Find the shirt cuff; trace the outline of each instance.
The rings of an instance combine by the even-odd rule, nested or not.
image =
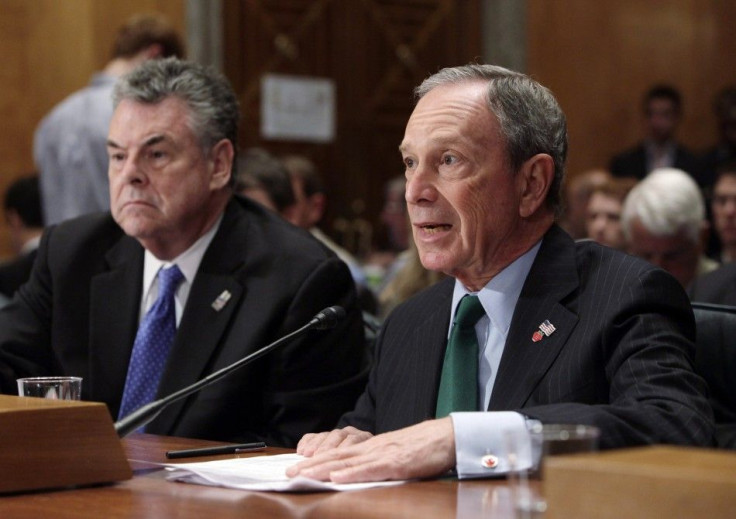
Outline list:
[[[489,477],[506,474],[509,470],[508,449],[515,449],[518,457],[518,470],[532,467],[531,445],[525,417],[519,413],[508,411],[501,412],[456,412],[450,414],[454,428],[456,459],[456,471],[460,479],[467,478]]]

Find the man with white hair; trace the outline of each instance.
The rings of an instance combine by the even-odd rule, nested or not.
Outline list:
[[[686,288],[696,276],[712,271],[718,264],[704,255],[704,249],[709,229],[709,225],[705,217],[705,207],[702,194],[694,180],[682,170],[671,168],[661,168],[653,171],[630,192],[625,201],[622,212],[622,225],[628,251],[668,271]]]

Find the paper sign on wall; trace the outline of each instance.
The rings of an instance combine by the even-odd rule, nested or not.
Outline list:
[[[335,128],[335,86],[333,80],[320,78],[308,78],[300,76],[272,75],[264,75],[261,80],[262,93],[261,100],[261,133],[264,138],[279,140],[295,140],[319,142],[329,142],[334,140]]]

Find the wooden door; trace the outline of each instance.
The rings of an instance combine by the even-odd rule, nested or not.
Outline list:
[[[237,90],[243,115],[240,143],[242,147],[261,146],[276,154],[293,153],[306,154],[318,165],[328,189],[328,212],[322,226],[336,237],[335,228],[366,219],[375,232],[372,241],[381,245],[383,234],[378,218],[383,199],[383,186],[387,180],[403,172],[398,150],[406,122],[414,104],[412,90],[421,80],[440,68],[481,60],[481,0],[230,0],[224,3],[225,31],[225,71]],[[260,134],[260,77],[268,73],[333,79],[336,89],[336,139],[325,144],[292,141],[265,140]],[[366,252],[360,240],[348,240],[347,246],[360,255]]]

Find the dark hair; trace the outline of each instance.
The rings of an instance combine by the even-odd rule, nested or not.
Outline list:
[[[672,102],[674,108],[677,113],[681,113],[682,99],[679,91],[672,86],[664,84],[658,84],[649,89],[645,95],[643,102],[643,106],[645,113],[648,109],[649,103],[654,99],[666,99]]]
[[[593,187],[591,195],[598,193],[602,194],[608,197],[615,199],[622,204],[628,194],[638,183],[638,179],[629,177],[614,177],[608,179],[601,184]]]
[[[20,178],[11,183],[5,194],[4,201],[4,207],[5,211],[14,210],[19,216],[25,226],[39,228],[43,227],[43,221],[38,176],[34,175]]]
[[[714,186],[722,176],[729,175],[736,175],[736,159],[730,159],[724,161],[720,163],[716,166],[715,175],[712,185]]]
[[[421,98],[434,88],[441,85],[473,81],[487,81],[486,97],[489,109],[497,119],[506,142],[510,165],[516,173],[524,162],[536,154],[545,153],[552,157],[555,169],[553,182],[547,195],[547,204],[557,212],[561,211],[561,192],[568,144],[565,115],[550,90],[524,74],[493,65],[470,64],[463,66],[443,69],[426,79],[415,90],[416,97]]]
[[[304,193],[307,197],[311,196],[317,193],[324,193],[325,189],[320,175],[314,163],[309,159],[300,155],[285,155],[281,159],[290,176],[301,179]]]
[[[163,15],[157,14],[141,14],[131,17],[118,31],[113,46],[112,57],[117,58],[121,57],[126,58],[132,57],[149,46],[156,44],[160,46],[162,52],[160,57],[184,57],[184,44],[173,27]]]
[[[295,203],[295,199],[289,174],[282,162],[261,148],[249,148],[242,152],[238,160],[235,189],[238,193],[249,188],[260,188],[266,192],[276,208],[280,212]]]

